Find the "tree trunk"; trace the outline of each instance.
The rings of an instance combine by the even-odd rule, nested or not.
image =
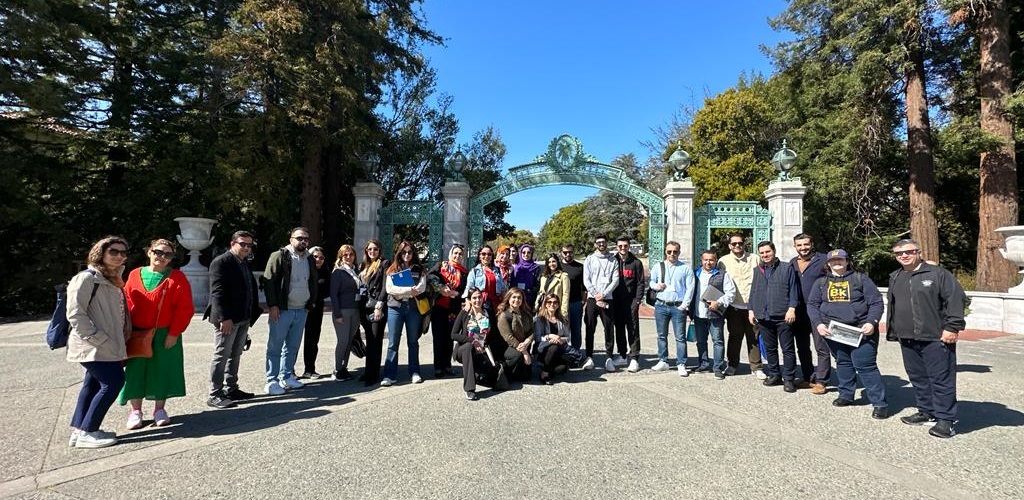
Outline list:
[[[300,216],[301,224],[310,231],[311,245],[319,245],[323,242],[322,223],[322,190],[321,165],[324,149],[322,142],[318,139],[320,131],[308,129],[303,174],[301,207]]]
[[[940,260],[938,232],[935,216],[935,182],[933,156],[932,152],[923,56],[920,46],[915,44],[910,50],[911,69],[907,71],[905,96],[906,104],[908,163],[910,178],[909,194],[911,235],[920,245],[924,259],[937,262]]]
[[[1015,144],[1012,125],[1003,104],[1012,92],[1009,43],[1009,18],[1005,0],[988,1],[982,12],[979,27],[980,59],[979,88],[981,97],[980,119],[982,131],[1000,139],[1003,143],[992,150],[983,152],[980,159],[979,233],[977,253],[976,278],[978,291],[1004,292],[1016,284],[1017,267],[1003,258],[999,252],[1004,240],[995,230],[1000,227],[1016,225],[1018,217],[1017,176],[1015,160]]]

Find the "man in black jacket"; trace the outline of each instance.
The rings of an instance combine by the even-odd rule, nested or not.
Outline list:
[[[759,326],[766,353],[768,378],[763,381],[764,386],[773,386],[783,382],[785,392],[796,392],[795,382],[796,374],[796,356],[793,333],[790,326],[796,321],[796,309],[799,303],[798,283],[796,274],[789,262],[782,262],[776,256],[775,245],[769,241],[763,241],[758,244],[758,254],[761,261],[755,268],[751,290],[749,318],[750,323]],[[779,364],[779,347],[781,347],[783,362],[781,374]]]
[[[639,355],[640,349],[639,326],[639,307],[646,290],[645,281],[645,273],[643,264],[630,250],[630,239],[626,236],[619,236],[616,242],[616,255],[619,277],[619,285],[613,292],[614,321],[616,342],[618,346],[619,354],[613,357],[613,365],[617,367],[625,366],[629,358],[627,371],[634,373],[639,370]]]
[[[210,265],[210,293],[209,304],[204,315],[214,326],[215,334],[214,352],[211,367],[211,389],[207,405],[217,408],[228,408],[235,405],[235,401],[252,398],[254,394],[240,390],[237,379],[240,359],[247,337],[248,329],[260,314],[257,283],[246,261],[255,246],[253,235],[246,231],[236,231],[231,238],[229,250],[213,259]]]
[[[956,345],[959,334],[966,326],[964,317],[965,295],[963,289],[950,272],[942,268],[924,262],[917,242],[911,239],[902,239],[893,246],[894,255],[901,268],[890,274],[888,293],[887,339],[899,339],[906,372],[915,391],[917,413],[900,419],[904,424],[917,425],[935,421],[937,423],[928,431],[931,435],[942,438],[952,437],[955,433],[953,426],[957,419],[956,378]]]

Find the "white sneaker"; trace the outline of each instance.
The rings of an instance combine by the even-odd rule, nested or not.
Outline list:
[[[689,373],[684,365],[679,365],[677,366],[678,374],[680,377],[688,377]]]
[[[628,362],[627,360],[620,355],[616,355],[612,358],[613,364],[617,367],[623,367],[627,366]]]
[[[165,409],[161,408],[154,411],[154,425],[158,427],[166,426],[170,424],[170,419]]]
[[[616,372],[617,368],[614,362],[610,357],[606,361],[604,368],[606,372]]]
[[[83,432],[78,429],[72,428],[71,434],[69,438],[69,444],[68,442],[69,447],[75,447],[77,441],[79,436]]]
[[[395,381],[389,378],[386,377],[381,379],[380,384],[381,387],[389,387],[393,385]]]
[[[659,361],[657,364],[652,367],[652,371],[665,371],[669,370],[670,367],[667,362],[663,361]]]
[[[141,410],[131,410],[126,421],[126,429],[130,430],[134,430],[138,429],[142,427],[142,422],[143,416]]]
[[[75,448],[92,449],[101,448],[111,446],[118,442],[117,438],[108,434],[98,431],[92,432],[84,432],[79,435],[75,444]]]
[[[583,371],[584,370],[590,370],[594,369],[595,364],[592,358],[593,357],[588,357],[582,366]]]
[[[419,373],[413,373],[411,377],[411,382],[414,384],[418,384],[423,382],[423,380]]]
[[[627,371],[631,373],[635,373],[639,371],[639,365],[637,360],[635,359],[631,359],[628,364]]]
[[[265,393],[273,396],[285,394],[285,390],[280,383],[275,381],[276,382],[268,382],[265,386]]]
[[[763,370],[758,369],[753,372],[753,375],[759,380],[763,380],[767,379],[767,375],[763,372]]]
[[[728,366],[724,372],[725,376],[731,376],[735,375],[736,371],[735,367],[729,366],[729,368]]]
[[[280,386],[284,389],[297,389],[301,388],[305,385],[293,376],[289,377],[280,381]]]

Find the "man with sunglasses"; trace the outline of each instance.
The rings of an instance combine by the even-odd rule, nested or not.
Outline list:
[[[583,296],[584,292],[583,279],[583,264],[577,261],[574,256],[574,244],[564,244],[561,248],[560,268],[567,274],[570,282],[570,289],[568,299],[568,305],[570,333],[570,343],[574,348],[579,349],[582,341]]]
[[[728,336],[726,342],[726,357],[728,365],[724,374],[730,376],[734,375],[739,364],[740,351],[745,340],[747,348],[747,358],[752,375],[761,381],[767,378],[763,370],[758,341],[752,325],[748,320],[749,302],[754,269],[757,265],[757,257],[746,251],[744,235],[737,233],[729,235],[729,254],[722,256],[719,260],[719,267],[725,271],[735,283],[736,294],[726,310],[725,316],[728,329]]]
[[[619,275],[617,271],[617,262],[613,253],[607,251],[607,237],[602,233],[594,238],[594,252],[587,256],[583,265],[583,273],[584,287],[587,292],[587,302],[585,307],[586,327],[586,352],[587,358],[583,365],[583,369],[593,369],[594,336],[599,318],[604,329],[606,355],[605,370],[611,372],[617,371],[612,358],[614,347],[614,322],[612,312],[613,292],[619,284]]]
[[[686,317],[694,295],[695,276],[693,270],[679,259],[681,246],[678,242],[670,241],[665,244],[666,259],[662,263],[652,266],[649,286],[657,291],[654,315],[657,339],[657,347],[659,360],[651,369],[655,371],[667,371],[671,367],[668,363],[668,326],[671,321],[676,343],[676,368],[680,377],[687,377],[688,373],[686,368],[687,348],[685,331],[686,327]]]
[[[271,254],[263,276],[266,301],[269,311],[269,333],[267,349],[267,378],[265,390],[268,395],[281,395],[288,389],[301,388],[303,384],[296,377],[293,370],[307,315],[314,306],[318,289],[315,262],[308,250],[310,241],[309,230],[303,227],[296,227],[290,231],[290,243]]]
[[[893,245],[894,256],[901,268],[890,274],[888,286],[887,340],[899,340],[905,369],[915,393],[917,412],[900,420],[907,425],[920,425],[930,422],[937,422],[928,432],[934,437],[949,438],[955,435],[954,425],[958,415],[956,392],[956,346],[959,334],[965,327],[964,311],[966,294],[953,275],[947,270],[924,261],[918,243],[911,239],[901,239]]]
[[[637,258],[630,250],[630,238],[624,235],[618,237],[616,241],[616,258],[618,267],[619,285],[613,292],[615,335],[619,353],[613,357],[613,364],[617,367],[626,366],[628,357],[628,371],[635,374],[639,369],[639,353],[640,349],[639,326],[639,307],[646,291],[644,266],[641,260]]]
[[[207,405],[216,408],[227,408],[235,406],[235,401],[253,398],[254,394],[240,390],[238,383],[238,372],[240,359],[246,342],[248,329],[260,314],[257,283],[246,261],[256,245],[252,234],[246,231],[236,231],[231,238],[229,250],[213,259],[210,265],[210,298],[204,317],[215,326],[214,351],[211,367],[211,389]]]

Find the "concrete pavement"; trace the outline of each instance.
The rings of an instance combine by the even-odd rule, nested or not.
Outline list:
[[[63,351],[48,351],[43,340],[44,322],[0,324],[0,371],[3,381],[0,417],[6,436],[0,452],[0,498],[228,498],[244,497],[344,498],[570,498],[613,497],[660,498],[777,496],[795,498],[1024,498],[1024,371],[1017,368],[1024,353],[1024,335],[960,342],[959,351],[960,434],[949,441],[930,437],[926,427],[905,426],[896,417],[913,413],[913,397],[895,344],[883,344],[878,358],[895,416],[882,422],[870,419],[870,406],[833,408],[834,390],[824,396],[763,387],[742,364],[740,374],[717,382],[709,373],[680,378],[674,372],[651,372],[656,344],[653,322],[642,319],[643,370],[637,374],[575,371],[555,386],[528,384],[500,394],[481,389],[481,401],[465,401],[459,377],[433,381],[429,336],[420,341],[425,384],[408,384],[403,338],[399,386],[367,389],[358,382],[317,381],[281,397],[261,396],[234,409],[216,410],[205,406],[212,328],[196,317],[184,335],[188,397],[168,401],[172,426],[125,431],[126,408],[114,405],[103,427],[117,431],[122,443],[99,451],[67,448],[68,424],[83,373],[79,365],[64,361]],[[267,329],[265,315],[253,330],[253,348],[242,357],[242,388],[256,393],[262,391]],[[326,320],[318,366],[322,373],[332,369],[334,336]],[[152,404],[147,402],[144,413],[151,420]]]

